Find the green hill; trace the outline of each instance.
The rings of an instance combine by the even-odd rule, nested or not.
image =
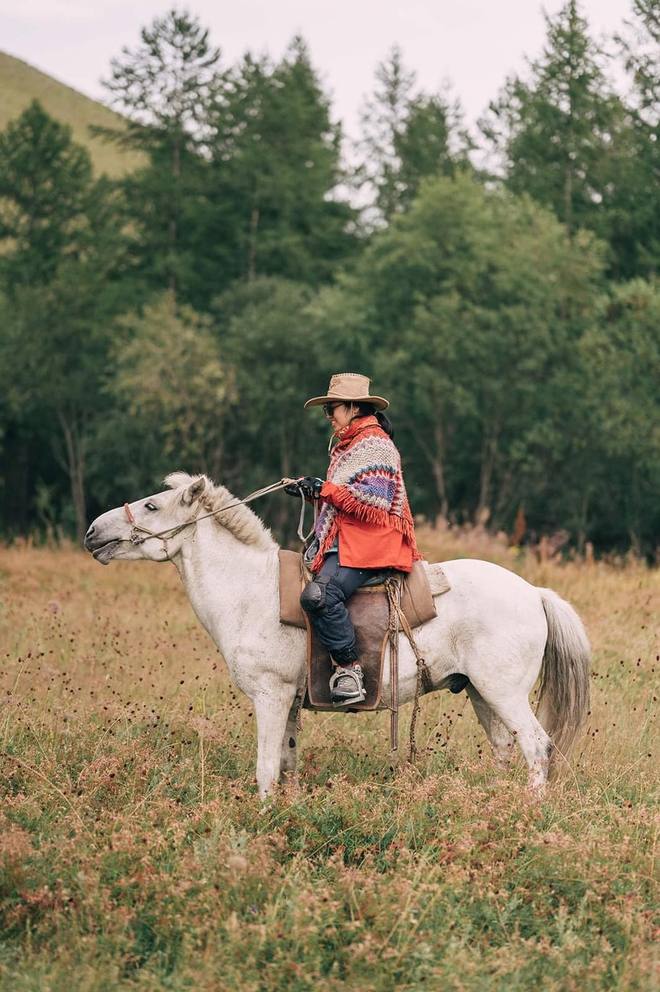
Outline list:
[[[138,167],[145,160],[140,154],[126,151],[89,134],[89,125],[115,127],[123,121],[120,115],[22,61],[4,52],[0,52],[0,129],[4,129],[7,123],[21,114],[34,98],[39,100],[47,113],[72,127],[73,139],[85,146],[90,153],[97,174],[106,173],[112,177],[117,177]]]

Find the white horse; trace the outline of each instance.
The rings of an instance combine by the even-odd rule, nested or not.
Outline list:
[[[104,513],[91,524],[84,544],[103,565],[114,559],[173,561],[196,615],[222,653],[234,684],[249,697],[255,708],[258,738],[257,781],[261,796],[269,794],[279,782],[295,777],[297,761],[297,717],[306,689],[306,632],[279,623],[279,573],[277,544],[257,516],[222,487],[201,476],[173,473],[164,481],[171,489]],[[460,672],[470,679],[467,692],[500,766],[506,769],[517,741],[528,764],[528,785],[542,789],[547,779],[551,755],[567,757],[584,721],[589,703],[590,648],[582,623],[572,607],[551,590],[536,588],[505,568],[480,560],[454,560],[441,564],[452,588],[436,600],[438,616],[415,630],[415,640],[429,668],[434,689],[446,688],[448,676]],[[414,698],[417,674],[415,657],[405,637],[401,637],[399,667],[399,699],[402,704]],[[529,695],[540,674],[541,685],[537,719],[530,706]],[[389,666],[386,660],[383,687],[384,699],[389,691]]]

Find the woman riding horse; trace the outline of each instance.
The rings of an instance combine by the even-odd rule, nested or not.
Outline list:
[[[335,442],[331,452],[327,480],[306,476],[285,489],[289,494],[320,502],[320,511],[315,529],[315,553],[310,567],[314,577],[303,590],[300,602],[322,643],[330,654],[335,669],[329,683],[334,706],[344,706],[365,700],[363,674],[358,659],[354,629],[345,605],[351,594],[375,574],[387,569],[410,572],[414,561],[421,558],[416,546],[413,521],[402,476],[400,455],[394,444],[391,421],[382,413],[390,404],[385,398],[369,395],[370,379],[359,374],[343,373],[331,377],[327,395],[307,400],[305,408],[322,406],[332,425]]]

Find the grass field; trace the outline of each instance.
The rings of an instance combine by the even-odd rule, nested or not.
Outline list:
[[[91,156],[96,174],[105,173],[114,179],[144,164],[144,158],[137,153],[124,150],[97,137],[91,137],[89,130],[89,125],[116,128],[122,124],[122,118],[111,110],[19,59],[0,51],[0,129],[4,129],[9,121],[18,117],[34,99],[39,100],[46,111],[52,116],[71,127],[73,139],[86,147]]]
[[[463,554],[494,557],[571,600],[586,621],[593,645],[592,709],[573,767],[539,804],[526,793],[522,761],[504,780],[494,772],[483,735],[463,695],[437,694],[422,699],[418,762],[407,767],[404,746],[393,760],[388,751],[387,715],[304,714],[299,788],[262,808],[253,782],[256,746],[250,702],[233,691],[220,657],[194,617],[172,566],[118,563],[104,569],[77,550],[13,547],[0,550],[0,885],[1,895],[0,988],[17,992],[109,992],[113,990],[358,990],[425,989],[583,992],[660,989],[658,890],[658,720],[660,573],[636,564],[538,563],[478,537],[423,531],[422,542],[433,559]],[[400,733],[405,745],[407,708]]]

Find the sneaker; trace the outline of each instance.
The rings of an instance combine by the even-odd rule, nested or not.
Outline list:
[[[330,680],[331,699],[334,706],[340,706],[362,702],[367,696],[364,688],[362,668],[358,663],[348,667],[337,666]]]

